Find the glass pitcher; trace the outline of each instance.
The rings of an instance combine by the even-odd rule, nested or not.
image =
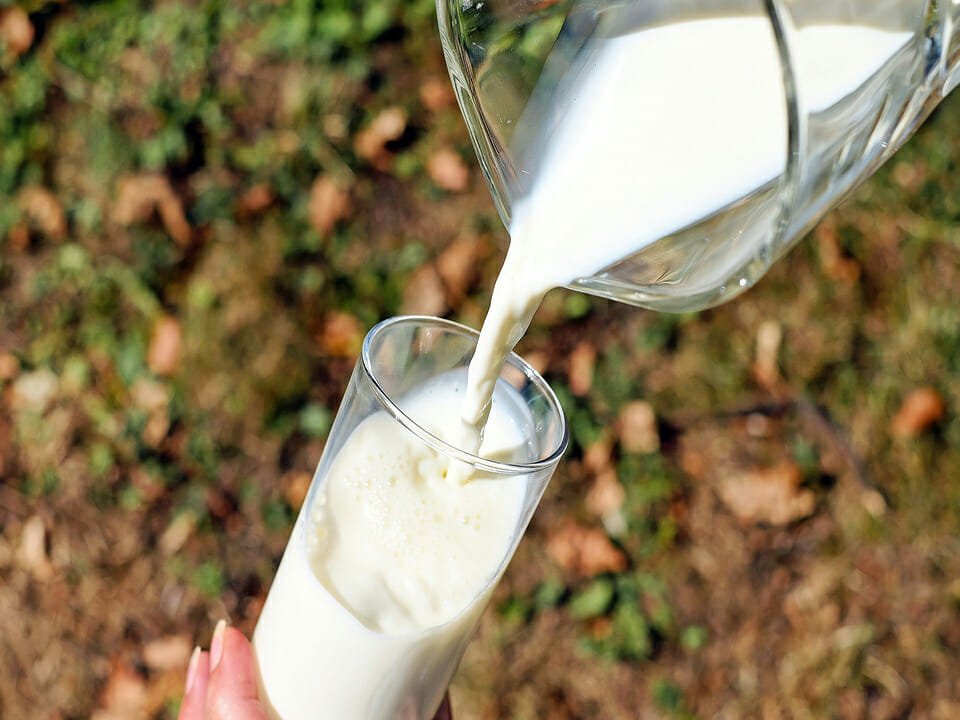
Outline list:
[[[554,224],[560,256],[576,244],[585,258],[562,283],[570,288],[661,311],[689,311],[725,302],[752,285],[814,223],[893,154],[958,81],[960,0],[634,0],[578,2],[571,0],[437,0],[443,48],[457,98],[498,211],[512,236],[523,215]]]

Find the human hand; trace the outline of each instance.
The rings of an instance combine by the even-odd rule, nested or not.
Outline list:
[[[255,663],[251,646],[243,634],[221,621],[216,627],[209,652],[196,648],[188,666],[185,694],[177,720],[269,720],[269,716],[258,698]],[[449,697],[445,697],[434,720],[452,720]]]

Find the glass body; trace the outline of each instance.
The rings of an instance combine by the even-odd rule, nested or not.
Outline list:
[[[452,322],[426,317],[400,317],[385,321],[371,330],[365,342],[257,625],[253,643],[259,667],[261,697],[268,701],[272,716],[290,720],[324,717],[333,720],[431,720],[493,589],[512,556],[567,443],[567,429],[559,403],[543,379],[520,358],[512,353],[502,371],[500,385],[501,401],[515,404],[514,417],[522,435],[521,456],[508,464],[470,455],[424,430],[431,422],[423,407],[407,401],[419,388],[439,377],[463,383],[476,343],[476,332]],[[312,571],[307,556],[307,542],[316,503],[324,504],[328,476],[346,442],[361,423],[377,413],[385,413],[412,442],[431,448],[439,457],[459,460],[487,477],[512,478],[524,483],[518,520],[501,561],[485,587],[460,614],[441,625],[414,632],[390,635],[369,628],[336,600]],[[450,578],[437,577],[436,588],[443,588]]]
[[[700,129],[714,133],[704,154],[685,167],[684,148],[694,134],[667,131],[658,137],[635,137],[665,158],[675,151],[677,167],[637,167],[633,170],[698,178],[713,159],[712,149],[728,143],[749,155],[749,142],[732,131],[751,119],[744,106],[774,102],[778,128],[759,128],[780,133],[770,171],[715,202],[690,203],[689,213],[671,227],[635,222],[636,238],[628,249],[599,267],[567,281],[570,288],[660,310],[689,311],[724,302],[753,284],[817,220],[891,156],[960,79],[960,4],[955,0],[644,0],[536,2],[532,0],[437,0],[441,39],[456,94],[497,209],[508,228],[517,205],[532,191],[562,119],[576,81],[612,41],[690,23],[751,18],[766,25],[771,51],[765,62],[778,73],[776,96],[749,77],[722,77],[724,64],[741,40],[682,45],[685,57],[653,53],[647,66],[634,68],[640,112],[671,116],[682,126],[692,112],[699,115]],[[738,90],[727,104],[706,97],[720,82]],[[849,29],[881,30],[883,39],[867,32],[848,44]],[[671,99],[654,87],[675,89],[682,101]],[[585,233],[582,242],[603,244],[606,239]],[[732,25],[715,24],[717,35]]]

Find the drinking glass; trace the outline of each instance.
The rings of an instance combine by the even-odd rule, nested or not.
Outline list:
[[[494,587],[507,566],[567,444],[567,426],[557,398],[543,379],[516,354],[511,354],[501,372],[494,403],[505,403],[523,439],[511,463],[471,455],[424,429],[432,424],[424,405],[408,401],[422,386],[438,379],[465,386],[467,368],[478,338],[476,331],[450,321],[428,317],[396,317],[378,324],[367,336],[255,630],[253,643],[258,663],[260,693],[273,716],[289,720],[324,718],[331,720],[430,720],[434,715]],[[371,629],[344,607],[314,575],[306,554],[314,508],[324,501],[328,476],[345,443],[361,423],[377,413],[386,414],[401,432],[442,459],[469,465],[483,483],[485,478],[510,478],[524,486],[521,508],[506,552],[484,588],[459,614],[441,625],[407,633],[390,634]],[[437,577],[435,588],[441,593],[449,578]]]
[[[456,95],[497,208],[508,229],[516,210],[542,176],[544,157],[583,145],[586,138],[564,139],[559,130],[585,76],[610,45],[625,38],[641,43],[666,28],[674,28],[677,42],[653,44],[628,91],[637,95],[636,134],[612,161],[633,165],[632,197],[621,177],[583,177],[584,196],[624,196],[639,207],[654,194],[650,213],[639,211],[625,251],[600,268],[569,280],[569,288],[659,310],[690,311],[722,303],[749,287],[826,212],[884,163],[960,80],[960,1],[946,0],[437,0],[441,40]],[[753,19],[765,27],[770,50],[761,63],[775,74],[775,91],[731,61],[743,48],[737,23],[715,24],[708,43],[685,31],[694,22]],[[584,205],[578,241],[599,248],[607,242],[590,228],[603,208]],[[671,202],[690,199],[688,214],[676,216],[674,225],[649,222],[665,199]],[[752,108],[774,104],[777,120],[760,120]],[[749,156],[761,152],[765,166],[750,179]],[[720,185],[736,187],[737,191],[706,199]],[[855,28],[879,31],[850,41]],[[728,97],[716,97],[716,87],[732,88]],[[709,172],[717,177],[715,185],[702,181]],[[670,160],[648,164],[651,155]]]

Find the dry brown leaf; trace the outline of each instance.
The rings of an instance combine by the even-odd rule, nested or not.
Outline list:
[[[179,365],[182,348],[182,334],[180,324],[176,318],[169,316],[162,316],[155,322],[147,354],[147,365],[156,375],[167,376],[175,373]]]
[[[615,546],[603,530],[580,525],[573,521],[567,521],[547,537],[547,548],[548,554],[566,571],[585,578],[606,572],[620,572],[626,568],[627,560],[622,551]]]
[[[26,11],[17,4],[0,11],[0,37],[4,52],[4,63],[8,64],[13,62],[30,48],[35,36],[35,30]]]
[[[946,405],[941,395],[934,389],[930,387],[923,387],[911,391],[904,399],[900,408],[891,421],[890,428],[891,434],[896,437],[912,437],[918,435],[942,419],[946,412]]]
[[[58,390],[59,382],[57,376],[47,368],[40,368],[28,373],[21,374],[13,383],[11,388],[10,405],[15,410],[26,410],[43,413],[55,398]]]
[[[649,402],[637,400],[626,404],[619,413],[617,424],[621,446],[628,452],[639,453],[654,453],[660,448],[660,441],[655,412],[652,406]]]
[[[147,699],[147,688],[144,679],[130,667],[124,664],[116,663],[113,668],[107,683],[100,697],[100,708],[91,715],[91,720],[138,720],[145,716],[145,707]]]
[[[30,231],[26,224],[21,222],[13,225],[7,233],[6,244],[7,248],[13,252],[21,252],[27,249],[30,243]]]
[[[585,448],[582,462],[585,469],[592,474],[596,475],[613,468],[612,452],[612,444],[608,436],[605,432],[599,439],[595,441]]]
[[[778,357],[783,335],[780,325],[775,321],[765,321],[758,327],[756,346],[756,358],[753,367],[754,376],[760,386],[769,390],[775,388],[779,380]]]
[[[595,480],[585,497],[585,507],[591,513],[600,518],[604,518],[619,511],[625,500],[625,491],[618,479],[616,472],[611,468],[597,475]]]
[[[142,654],[145,665],[152,670],[160,671],[187,667],[193,647],[189,636],[185,634],[179,634],[156,639],[146,643],[143,648]]]
[[[819,225],[815,232],[817,242],[820,265],[826,275],[833,280],[851,284],[859,278],[860,268],[857,262],[853,259],[846,257],[841,250],[838,232],[834,223],[829,220]]]
[[[435,76],[430,76],[421,83],[419,90],[419,97],[421,102],[426,109],[432,112],[436,112],[452,106],[455,101],[452,85],[448,78]]]
[[[320,343],[325,353],[332,356],[352,358],[358,356],[362,345],[364,332],[362,324],[355,317],[343,312],[334,311],[327,314],[319,337]]]
[[[171,392],[167,387],[160,383],[147,378],[139,378],[131,389],[131,398],[136,406],[147,412],[147,421],[142,432],[142,440],[151,447],[158,447],[168,433],[170,426],[170,421],[168,411]]]
[[[446,293],[440,276],[435,266],[431,264],[422,266],[412,273],[405,285],[401,309],[404,314],[440,316],[447,310]]]
[[[587,395],[592,387],[596,358],[596,349],[589,341],[583,341],[576,346],[570,356],[568,363],[568,379],[570,390],[574,395],[581,396]]]
[[[151,502],[163,497],[167,489],[162,479],[153,476],[140,466],[136,466],[130,469],[129,479],[132,485],[146,501]]]
[[[113,220],[121,225],[127,225],[148,220],[154,212],[158,213],[166,230],[179,245],[187,245],[190,241],[192,232],[179,199],[173,191],[166,177],[154,173],[121,178],[117,186],[117,198],[113,210]]]
[[[184,512],[177,515],[163,533],[159,540],[159,547],[164,555],[172,555],[180,550],[192,534],[196,526],[196,518],[192,512]]]
[[[484,252],[484,242],[480,239],[463,238],[454,242],[443,251],[437,259],[437,269],[446,287],[449,301],[452,306],[458,304],[466,295],[479,272],[479,264]]]
[[[461,192],[468,188],[469,182],[469,169],[459,155],[448,147],[437,151],[431,155],[427,162],[426,168],[429,176],[438,187],[449,192]]]
[[[17,196],[18,206],[28,217],[33,224],[43,235],[52,240],[62,240],[66,233],[66,218],[62,207],[59,201],[51,191],[41,186],[27,186],[20,190]]]
[[[391,107],[381,111],[367,127],[358,132],[354,140],[354,147],[356,154],[379,170],[384,171],[388,170],[394,155],[386,147],[387,143],[399,139],[406,129],[407,121],[407,115],[405,109],[398,107]]]
[[[891,174],[893,180],[905,190],[909,192],[915,192],[920,189],[925,181],[928,173],[928,169],[922,160],[911,162],[899,162],[894,165]]]
[[[222,521],[231,517],[235,512],[234,506],[224,491],[218,487],[208,486],[204,492],[204,503],[211,516]]]
[[[47,555],[46,544],[46,530],[44,521],[41,517],[36,515],[31,517],[25,522],[21,531],[20,545],[17,554],[17,560],[21,567],[28,571],[39,580],[46,580],[52,577],[53,569]]]
[[[155,411],[164,409],[168,406],[170,395],[170,390],[160,382],[146,378],[139,378],[131,388],[131,398],[137,407],[150,413]]]
[[[284,475],[281,481],[284,497],[292,509],[299,510],[304,501],[313,477],[310,473],[302,471],[290,471]]]
[[[731,512],[741,521],[747,523],[768,523],[774,525],[784,525],[809,516],[815,509],[816,500],[812,491],[801,488],[802,473],[798,465],[791,461],[786,461],[774,467],[746,472],[741,475],[723,480],[718,484],[718,495]]]
[[[16,377],[20,369],[20,363],[17,357],[11,353],[0,353],[0,380],[10,380]]]
[[[342,114],[332,113],[323,116],[321,120],[321,126],[324,133],[329,139],[335,142],[339,142],[345,140],[348,136],[349,126],[346,118]]]
[[[260,214],[271,205],[275,197],[274,191],[272,187],[269,183],[261,183],[250,188],[242,194],[237,202],[237,212],[241,217],[248,218]]]
[[[311,226],[322,235],[328,235],[334,228],[338,222],[348,217],[352,210],[352,205],[349,192],[341,188],[329,178],[325,176],[319,176],[313,183],[310,194],[309,215]]]

